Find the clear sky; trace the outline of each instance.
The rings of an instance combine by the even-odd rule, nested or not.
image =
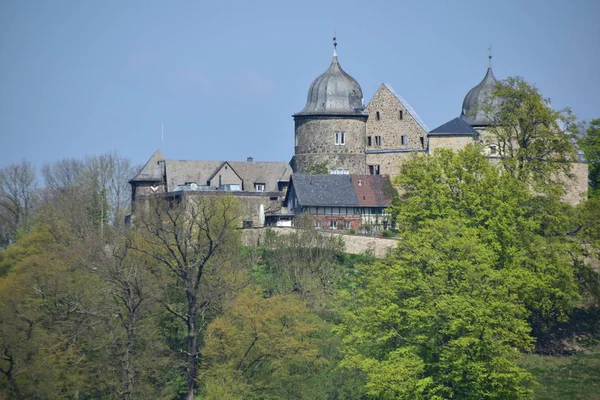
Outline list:
[[[600,117],[600,0],[406,1],[223,1],[126,1],[0,0],[0,167],[26,159],[39,168],[46,162],[116,151],[139,165],[159,147],[169,159],[243,160],[252,155],[256,161],[289,161],[293,153],[293,114],[304,107],[310,82],[328,67],[332,53],[331,37],[337,31],[339,59],[342,67],[360,83],[367,103],[382,82],[388,83],[411,104],[431,130],[459,115],[464,95],[484,77],[487,68],[487,46],[493,45],[493,69],[497,79],[518,75],[535,84],[557,109],[569,105],[581,120]],[[164,139],[161,143],[161,122],[164,126]]]

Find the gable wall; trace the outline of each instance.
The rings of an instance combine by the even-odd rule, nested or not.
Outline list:
[[[369,115],[366,126],[366,136],[372,136],[372,146],[368,148],[366,137],[365,142],[366,149],[403,149],[416,148],[420,149],[426,147],[427,133],[409,113],[402,105],[398,98],[388,89],[382,84],[365,110]],[[376,146],[374,136],[382,136],[382,142],[381,146]],[[401,144],[401,135],[408,135],[408,142],[405,146]],[[380,112],[380,120],[376,120],[376,112]],[[423,137],[425,146],[421,145],[420,137]],[[399,118],[400,111],[403,111],[403,120]]]
[[[213,186],[219,186],[219,174],[221,177],[221,185],[232,184],[239,184],[242,189],[242,181],[227,163],[220,168],[211,180],[210,184]],[[247,188],[249,187],[243,187],[244,190],[253,190],[253,187]],[[206,184],[204,183],[196,182],[199,184]],[[248,183],[246,184],[252,185],[252,183]]]

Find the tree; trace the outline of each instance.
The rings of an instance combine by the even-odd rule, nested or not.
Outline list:
[[[22,163],[9,165],[0,171],[0,246],[5,246],[14,241],[20,229],[28,230],[33,222],[34,210],[36,203],[36,184],[35,171],[30,163],[23,161]]]
[[[581,243],[573,238],[571,234],[578,224],[570,217],[571,207],[553,198],[532,195],[526,182],[497,168],[481,155],[480,147],[470,146],[458,152],[442,150],[429,157],[416,157],[406,162],[396,181],[405,191],[390,209],[400,225],[399,236],[403,238],[410,236],[424,225],[436,220],[447,219],[458,219],[470,228],[476,229],[483,243],[496,254],[493,266],[508,276],[515,277],[513,289],[528,309],[528,318],[539,346],[545,343],[542,338],[558,323],[567,320],[575,304],[580,298],[577,277],[584,253]]]
[[[555,110],[551,108],[549,99],[543,97],[537,88],[519,77],[510,77],[497,84],[491,97],[501,99],[498,111],[488,106],[487,113],[492,113],[493,123],[488,129],[493,141],[497,145],[504,169],[513,176],[530,184],[538,193],[561,194],[562,190],[561,178],[569,175],[571,164],[576,158],[573,140],[578,129],[574,117],[569,109]]]
[[[205,395],[207,399],[269,399],[302,398],[301,384],[306,378],[328,362],[320,357],[318,345],[319,340],[313,335],[320,330],[317,319],[295,294],[266,296],[259,287],[248,287],[241,292],[230,305],[223,315],[212,321],[206,332],[205,346],[203,350],[204,358]]]
[[[589,165],[589,191],[588,196],[591,198],[600,196],[600,118],[591,120],[584,136],[580,139],[579,144]]]
[[[531,345],[525,307],[513,289],[514,281],[495,268],[497,256],[479,236],[478,229],[465,226],[464,219],[444,218],[424,222],[409,235],[405,234],[395,257],[389,260],[362,267],[357,289],[346,294],[347,311],[339,328],[346,354],[344,365],[350,368],[358,368],[367,374],[366,389],[370,395],[383,399],[470,399],[474,398],[505,399],[529,398],[531,376],[518,366],[519,351],[530,349]]]
[[[239,224],[240,211],[238,202],[230,196],[201,195],[183,196],[176,199],[152,198],[144,211],[135,222],[148,245],[139,245],[138,250],[154,258],[162,267],[165,281],[171,277],[171,282],[164,286],[161,301],[168,312],[185,324],[185,349],[181,351],[186,355],[186,370],[185,375],[187,391],[186,399],[193,400],[196,386],[197,368],[200,361],[199,335],[210,321],[210,311],[217,301],[217,295],[209,289],[218,287],[217,283],[228,278],[217,274],[231,262],[228,258],[235,254],[239,243],[239,237],[235,229]],[[235,276],[230,278],[235,281]],[[236,283],[228,282],[227,285]]]
[[[321,312],[328,309],[332,298],[345,272],[343,267],[339,265],[339,259],[344,250],[344,242],[341,237],[324,234],[315,229],[313,220],[309,219],[306,227],[284,234],[277,234],[269,229],[261,246],[262,255],[256,272],[254,276],[258,283],[264,287],[270,294],[284,294],[295,292],[308,303],[312,311]]]

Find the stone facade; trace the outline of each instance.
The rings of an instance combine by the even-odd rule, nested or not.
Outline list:
[[[429,136],[429,153],[432,153],[436,150],[442,148],[449,149],[455,151],[465,148],[469,143],[474,143],[473,137],[461,135],[462,136],[452,136],[449,135],[445,136]]]
[[[348,170],[350,174],[364,174],[365,168],[364,140],[366,131],[366,115],[356,116],[306,116],[296,115],[295,120],[295,154],[292,167],[295,172],[306,172],[311,165],[325,163],[329,170],[337,169]],[[344,133],[343,144],[341,134]],[[336,132],[338,136],[336,145]]]
[[[351,254],[371,254],[377,258],[385,258],[393,252],[397,245],[398,241],[394,239],[383,238],[346,234],[334,231],[323,231],[323,235],[340,237],[344,240],[345,246],[345,252]],[[293,233],[295,228],[269,227],[270,228],[252,229],[247,229],[242,231],[242,241],[245,246],[256,246],[260,243],[264,243],[264,236],[269,229],[276,233],[283,235]]]
[[[389,88],[386,84],[382,84],[368,105],[365,110],[369,115],[366,126],[365,150],[386,149],[425,149],[427,145],[427,131],[419,123],[407,108],[393,92]]]
[[[427,154],[424,150],[417,152],[403,152],[371,153],[367,153],[366,158],[367,168],[372,165],[379,166],[380,175],[386,175],[393,177],[399,174],[403,163],[410,158],[419,155]]]

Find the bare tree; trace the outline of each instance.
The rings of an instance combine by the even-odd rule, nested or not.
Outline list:
[[[36,200],[36,191],[37,187],[35,173],[34,169],[29,162],[24,161],[19,164],[13,164],[0,170],[0,239],[1,245],[6,245],[14,240],[18,230],[22,228],[27,229],[32,221],[33,217]]]
[[[66,190],[80,183],[84,170],[85,164],[80,160],[71,158],[67,158],[51,164],[45,164],[42,169],[42,174],[44,178],[45,188],[58,192]]]
[[[167,276],[175,278],[175,284],[165,287],[165,294],[162,300],[164,307],[173,315],[185,323],[186,329],[186,376],[187,392],[186,399],[193,400],[196,386],[197,368],[200,360],[198,336],[208,323],[205,313],[209,311],[213,299],[205,292],[211,289],[204,284],[213,271],[218,271],[227,263],[223,261],[233,253],[239,242],[238,235],[235,229],[239,223],[239,204],[232,196],[199,195],[191,196],[183,196],[170,200],[162,198],[151,199],[145,211],[136,219],[140,229],[148,245],[137,249],[155,258],[163,266]]]

